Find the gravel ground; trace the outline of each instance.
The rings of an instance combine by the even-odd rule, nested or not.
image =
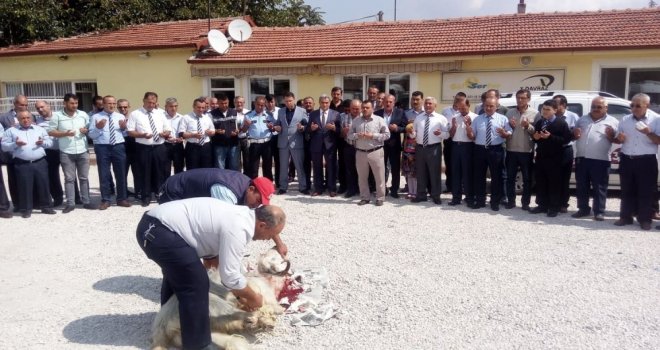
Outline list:
[[[288,195],[274,197],[273,203],[283,207],[289,218],[282,237],[289,246],[293,268],[325,266],[331,279],[327,299],[340,308],[336,317],[316,328],[293,328],[284,316],[273,333],[259,335],[254,340],[256,349],[395,349],[468,348],[572,348],[660,349],[660,232],[646,232],[633,225],[620,229],[612,225],[618,209],[619,199],[608,200],[607,221],[577,220],[564,213],[553,219],[515,209],[495,213],[487,209],[471,210],[463,206],[412,205],[403,199],[388,199],[383,207],[355,205],[357,199],[300,196],[290,190]],[[139,205],[129,209],[113,207],[103,212],[76,209],[73,213],[48,216],[35,212],[30,220],[17,217],[0,221],[0,284],[0,307],[5,314],[0,331],[0,349],[105,349],[148,348],[149,327],[158,309],[160,273],[156,265],[145,257],[135,241],[135,227],[144,210]],[[271,245],[265,242],[254,242],[248,247],[253,257]],[[89,171],[94,190],[99,187],[95,167]]]

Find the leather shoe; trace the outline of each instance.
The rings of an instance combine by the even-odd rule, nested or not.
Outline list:
[[[142,207],[146,207],[149,206],[150,202],[148,201],[142,201],[141,204]]]
[[[597,221],[604,221],[605,219],[603,214],[597,214],[595,215],[594,216],[594,220]]]
[[[110,202],[104,201],[100,203],[99,210],[105,210],[110,207]]]
[[[527,204],[523,204],[521,208],[521,209],[525,211],[529,211],[530,209],[529,205]]]
[[[616,226],[622,226],[629,225],[633,223],[633,220],[631,219],[624,219],[620,218],[613,223]]]
[[[312,193],[311,196],[314,197],[321,195],[321,193],[316,191]],[[302,194],[302,191],[301,192]]]
[[[491,205],[491,210],[494,211],[499,211],[500,207],[499,209],[499,205]]]
[[[331,197],[335,197],[337,194],[337,192],[329,192],[329,196]]]
[[[304,190],[300,191],[301,194],[310,195],[310,191],[308,190]]]
[[[356,195],[356,193],[351,192],[347,192],[344,194],[344,198],[350,198]]]
[[[434,204],[439,205],[443,204],[442,203],[442,201],[440,197],[435,197],[437,198],[433,198],[433,200]]]
[[[368,204],[371,201],[367,200],[361,200],[356,204],[360,206]]]
[[[288,192],[285,190],[281,189],[279,190],[278,190],[277,194],[280,195],[286,194]]]
[[[515,206],[515,203],[510,202],[504,207],[507,209],[511,209],[515,208],[516,204]]]
[[[63,210],[63,211],[61,212],[65,214],[70,212],[74,210],[75,208],[76,207],[67,205]]]
[[[640,223],[640,227],[644,230],[650,230],[651,228],[651,222],[642,222],[644,223]]]
[[[390,194],[391,197],[397,199],[399,198],[398,192],[396,191],[391,191]]]
[[[475,203],[470,206],[471,209],[478,209],[485,208],[485,204],[479,204]]]
[[[412,199],[411,202],[416,203],[424,202],[428,201],[428,198],[424,197],[423,198],[421,197],[416,197]]]
[[[453,206],[459,205],[462,203],[459,201],[453,201],[453,200],[449,202],[448,205]]]
[[[548,211],[547,214],[548,217],[556,217],[558,216],[558,212],[556,211]]]
[[[573,218],[580,218],[585,217],[590,215],[590,212],[588,211],[580,211],[580,210],[570,216]],[[601,215],[602,217],[602,214]]]
[[[84,204],[83,207],[84,209],[93,210],[97,210],[98,208],[99,207],[91,203],[87,203],[89,204]]]
[[[547,209],[540,207],[539,208],[538,206],[534,208],[529,210],[530,213],[533,214],[546,213],[547,211]]]
[[[0,211],[0,218],[12,218],[13,216],[13,214],[9,211]]]
[[[45,214],[51,215],[56,214],[56,211],[54,209],[50,208],[43,208],[42,210],[41,208],[41,212]]]
[[[377,206],[381,206],[383,205],[383,201],[381,200],[376,200],[375,205]]]
[[[127,200],[117,201],[117,206],[124,207],[130,207],[132,206],[130,202]]]
[[[31,211],[22,211],[21,213],[21,217],[24,218],[30,218],[31,216]]]

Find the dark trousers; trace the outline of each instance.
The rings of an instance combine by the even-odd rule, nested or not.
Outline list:
[[[211,143],[206,143],[200,146],[199,144],[195,143],[188,142],[185,147],[185,160],[186,166],[188,170],[199,168],[209,168],[213,167],[213,157]]]
[[[541,158],[536,159],[535,167],[536,191],[537,196],[536,200],[539,207],[550,212],[558,212],[561,205],[561,196],[560,192],[561,180],[559,177],[560,173],[560,167],[558,166],[562,159],[562,155],[560,153],[557,157]]]
[[[341,138],[337,138],[337,161],[338,165],[336,170],[336,177],[339,183],[339,187],[338,192],[341,193],[345,192],[347,188],[347,184],[344,151],[347,145],[346,141]]]
[[[142,175],[140,172],[141,168],[137,163],[137,148],[135,138],[128,136],[125,139],[126,167],[125,170],[127,180],[129,170],[132,172],[134,188],[134,192],[136,195],[142,192],[140,187]],[[127,184],[129,182],[126,180]]]
[[[242,167],[244,174],[246,169],[247,168],[249,167],[249,144],[247,138],[243,138],[239,140],[239,148],[241,156],[242,162]],[[236,169],[239,170],[240,172],[240,169]]]
[[[34,201],[36,197],[38,208],[45,208],[52,207],[52,200],[50,196],[48,178],[48,166],[45,157],[33,162],[29,162],[19,159],[14,159],[15,174],[17,178],[18,200],[18,209],[21,211],[32,211],[34,206]]]
[[[171,169],[173,165],[175,175],[184,171],[185,161],[185,152],[183,143],[165,143],[166,150],[167,154],[167,163],[165,171],[165,178],[169,177],[171,174]]]
[[[3,173],[1,167],[0,169],[0,211],[8,211],[10,205],[9,200],[6,189],[4,183],[4,178]]]
[[[249,149],[249,159],[248,166],[245,170],[245,175],[253,179],[258,177],[260,165],[261,163],[263,176],[273,181],[272,164],[272,150],[271,141],[263,143],[251,143]]]
[[[452,153],[453,141],[451,137],[447,139],[443,140],[443,152],[445,167],[445,185],[447,191],[451,191],[451,189],[453,178],[452,180],[454,174],[453,170],[452,161]]]
[[[357,170],[356,165],[356,151],[353,145],[346,143],[345,144],[343,153],[344,157],[344,163],[346,183],[346,193],[352,195],[359,193],[358,178]]]
[[[515,205],[516,201],[516,197],[515,186],[518,169],[520,169],[523,183],[523,187],[521,200],[521,204],[524,206],[529,205],[531,200],[531,173],[533,158],[533,153],[529,152],[506,152],[506,167],[507,171],[506,190],[508,202],[510,204]]]
[[[474,142],[453,142],[451,156],[451,166],[453,170],[451,186],[452,196],[452,201],[457,203],[462,201],[462,194],[465,194],[467,204],[474,204],[473,177],[473,162]],[[447,163],[446,158],[444,163]]]
[[[176,233],[166,227],[156,219],[144,214],[137,227],[136,234],[137,242],[148,258],[157,263],[161,269],[163,276],[161,291],[161,306],[175,293],[179,301],[179,313],[181,329],[182,344],[184,349],[200,349],[210,344],[211,340],[209,309],[209,282],[207,273],[200,260],[195,249],[191,247]]]
[[[439,198],[441,194],[441,180],[442,148],[442,144],[441,142],[424,147],[418,144],[416,147],[416,159],[415,164],[416,168],[417,188],[417,198],[427,198],[427,190],[430,186],[430,194],[432,198]]]
[[[146,145],[138,143],[136,145],[138,163],[142,177],[140,181],[141,194],[143,203],[148,203],[151,199],[151,193],[157,193],[164,182],[165,178],[164,174],[165,174],[164,168],[167,163],[166,150],[164,144],[156,145]]]
[[[17,205],[19,195],[18,192],[18,186],[16,177],[15,173],[14,160],[11,158],[13,157],[11,153],[5,153],[5,155],[8,160],[6,163],[7,178],[9,195],[14,206],[16,207]]]
[[[640,223],[651,222],[654,214],[653,205],[657,188],[657,179],[658,175],[657,164],[657,160],[655,155],[636,156],[629,156],[621,154],[619,167],[621,183],[621,197],[620,218],[627,219],[632,218],[634,213],[637,213],[637,218]]]
[[[589,199],[590,193],[593,198],[593,210],[594,215],[604,214],[606,207],[606,199],[609,180],[610,162],[603,160],[591,159],[580,157],[575,159],[576,165],[576,194],[578,211],[588,213],[592,210],[589,206]]]
[[[491,178],[491,207],[499,206],[502,197],[503,181],[502,175],[504,164],[504,149],[501,144],[487,147],[475,144],[473,156],[474,165],[473,180],[475,196],[475,204],[480,205],[485,205],[486,193],[486,174],[489,169]]]
[[[313,171],[314,191],[321,193],[325,191],[326,189],[331,192],[337,192],[336,176],[337,160],[337,156],[336,147],[332,147],[326,148],[326,145],[324,144],[321,152],[311,152]]]
[[[389,146],[385,145],[384,148],[385,174],[385,179],[386,183],[390,172],[392,174],[391,189],[392,193],[397,193],[400,187],[401,169],[401,148],[396,146]]]
[[[127,187],[125,175],[126,156],[124,143],[113,145],[95,145],[94,149],[96,156],[100,187],[101,196],[102,202],[110,202],[112,194],[112,184],[113,182],[112,173],[114,173],[116,184],[116,198],[117,202],[123,201],[127,199]]]
[[[279,155],[279,151],[277,146],[278,144],[278,135],[274,135],[272,136],[271,137],[271,143],[270,141],[271,149],[271,153],[273,157],[274,172],[274,176],[275,188],[279,188],[280,170]]]
[[[569,206],[570,192],[569,187],[571,174],[573,170],[573,164],[574,156],[573,147],[569,145],[564,146],[562,159],[561,163],[560,174],[560,202],[561,206],[566,208]]]
[[[54,203],[59,204],[63,203],[64,197],[64,193],[61,180],[60,171],[60,150],[46,149],[46,158],[48,169],[49,191]]]

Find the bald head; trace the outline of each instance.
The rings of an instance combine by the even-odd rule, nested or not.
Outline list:
[[[280,207],[272,205],[266,205],[255,209],[255,230],[253,238],[255,240],[267,240],[271,239],[277,235],[283,230],[286,220],[286,215]]]

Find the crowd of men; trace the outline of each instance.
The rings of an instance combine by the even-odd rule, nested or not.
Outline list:
[[[180,115],[177,98],[167,98],[161,110],[156,92],[145,92],[141,107],[132,111],[128,100],[107,96],[94,98],[94,108],[89,114],[78,109],[78,98],[73,94],[64,95],[64,108],[54,113],[46,102],[37,100],[35,117],[27,110],[28,99],[21,95],[14,97],[14,108],[0,117],[3,162],[7,165],[9,192],[15,211],[28,218],[35,207],[47,214],[55,214],[53,208],[64,204],[63,213],[71,212],[80,203],[86,210],[107,209],[114,200],[118,207],[131,207],[130,195],[145,207],[158,196],[159,189],[171,174],[199,168],[216,168],[241,171],[253,180],[260,174],[273,181],[279,195],[285,194],[295,177],[300,194],[359,197],[358,205],[382,205],[388,195],[396,199],[402,191],[414,203],[429,201],[441,205],[443,169],[452,207],[464,203],[475,210],[487,205],[487,173],[490,177],[490,210],[514,209],[518,204],[514,181],[520,171],[523,187],[519,205],[524,210],[553,217],[568,211],[569,181],[575,163],[578,208],[573,217],[593,216],[594,220],[603,221],[611,159],[609,153],[612,143],[621,144],[621,210],[615,225],[631,225],[635,216],[643,229],[649,229],[657,213],[657,146],[660,142],[660,119],[649,109],[650,97],[639,93],[632,98],[632,113],[619,121],[607,114],[607,99],[594,97],[589,113],[580,117],[567,110],[567,99],[560,94],[545,102],[539,112],[529,107],[530,90],[516,92],[517,107],[509,109],[499,104],[499,92],[491,89],[482,95],[482,103],[472,109],[465,93],[457,93],[451,106],[438,112],[436,99],[418,91],[412,92],[410,109],[401,109],[395,95],[380,92],[376,86],[369,87],[366,100],[343,100],[343,91],[338,86],[318,98],[318,109],[312,96],[297,100],[293,93],[285,92],[281,108],[273,95],[257,96],[248,110],[244,97],[236,96],[233,109],[226,94],[193,100],[190,114]],[[89,138],[93,142],[100,183],[101,203],[92,203],[89,194]],[[12,217],[4,185],[0,187],[0,217]],[[535,181],[536,206],[531,209],[532,177]],[[127,188],[129,169],[133,175],[134,193]],[[59,168],[64,172],[64,188],[60,181]],[[391,188],[385,186],[391,176]]]

